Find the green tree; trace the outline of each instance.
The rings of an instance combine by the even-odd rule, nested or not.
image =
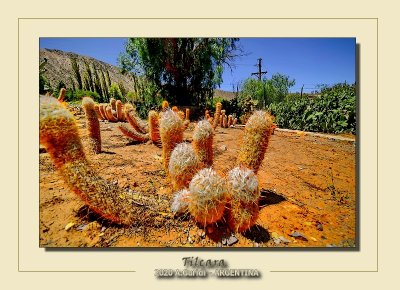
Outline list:
[[[290,78],[289,76],[278,73],[276,73],[269,79],[258,80],[253,78],[249,78],[244,81],[241,89],[239,95],[239,103],[244,101],[249,97],[256,101],[257,101],[259,107],[265,108],[265,107],[274,102],[281,102],[285,99],[289,92],[290,87],[295,86],[295,80]]]
[[[97,92],[98,94],[102,94],[100,78],[97,70],[94,64],[92,64],[93,70],[93,75],[94,91]]]
[[[109,97],[118,100],[122,100],[122,94],[118,85],[119,84],[113,83],[112,83],[109,89]]]
[[[76,57],[71,57],[70,59],[74,76],[77,83],[78,89],[81,90],[82,88],[82,77],[81,77],[79,65],[78,65]]]
[[[207,99],[212,98],[214,89],[221,84],[223,68],[225,64],[229,65],[239,50],[236,44],[239,39],[231,38],[130,38],[126,44],[125,52],[120,55],[119,60],[119,64],[124,72],[132,72],[144,76],[154,85],[156,89],[152,96],[160,94],[171,103],[182,105],[205,105]]]
[[[281,102],[285,99],[289,92],[289,88],[293,87],[296,83],[294,79],[290,79],[289,76],[278,73],[277,73],[273,75],[269,81],[271,84],[271,86],[274,90],[274,96],[273,101],[277,102]]]
[[[108,88],[109,90],[106,80],[105,75],[103,71],[104,70],[101,70],[100,77],[100,82],[102,90],[103,100],[107,100],[108,98]]]
[[[75,91],[75,83],[72,77],[70,75],[69,80],[71,84],[71,87],[72,91]]]
[[[86,60],[84,61],[85,67],[84,77],[85,79],[86,87],[85,89],[89,91],[95,91],[94,87],[94,83],[91,68],[90,70],[90,65]]]

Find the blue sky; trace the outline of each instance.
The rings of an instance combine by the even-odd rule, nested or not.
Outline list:
[[[269,78],[276,73],[284,74],[296,80],[296,84],[290,91],[300,91],[303,84],[305,93],[315,89],[318,84],[334,84],[340,82],[355,83],[355,50],[356,42],[355,38],[241,38],[239,43],[245,55],[236,59],[233,71],[225,69],[220,89],[227,90],[232,90],[232,86],[251,76],[252,72],[257,72],[257,59],[262,57],[262,71],[268,70],[266,77]],[[125,38],[40,38],[40,48],[58,49],[89,56],[116,66],[118,56],[124,49]]]

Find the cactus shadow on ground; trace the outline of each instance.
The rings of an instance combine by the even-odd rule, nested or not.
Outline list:
[[[286,201],[286,199],[284,196],[280,195],[273,191],[269,189],[261,189],[260,192],[259,207],[260,209],[265,207],[271,205],[277,204],[281,202]]]
[[[103,154],[107,154],[112,155],[117,154],[115,152],[102,150],[100,153]]]
[[[250,240],[251,240],[258,243],[263,243],[268,242],[271,238],[271,237],[268,231],[261,226],[256,224],[257,225],[254,225],[250,228],[242,233],[242,235]]]

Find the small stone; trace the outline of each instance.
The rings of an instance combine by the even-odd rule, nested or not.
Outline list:
[[[278,239],[274,238],[273,240],[275,244],[275,245],[279,245],[281,241],[278,237]]]
[[[295,231],[291,233],[290,236],[295,237],[293,238],[299,239],[304,241],[308,241],[308,240],[301,232]]]
[[[227,240],[227,245],[230,246],[231,246],[237,243],[238,241],[237,237],[235,235],[231,235]]]
[[[259,247],[260,246],[259,243],[256,242],[252,245],[255,247]]]
[[[222,238],[222,243],[223,245],[227,245],[227,240],[224,236],[224,238]]]
[[[281,242],[286,243],[284,244],[288,244],[290,241],[285,238],[281,236],[279,238]]]
[[[103,226],[101,229],[101,232],[104,232],[106,229],[107,228]]]
[[[189,236],[188,241],[191,245],[192,244],[194,243],[194,240],[190,237]]]
[[[220,150],[222,151],[226,151],[227,150],[227,146],[226,145],[222,145],[221,147],[220,145]]]
[[[322,235],[321,238],[322,240],[326,240],[327,238],[326,237]]]
[[[217,245],[217,247],[222,247],[222,246],[221,242],[218,242]]]
[[[316,224],[317,230],[322,231],[323,231],[323,227],[321,223],[317,221]]]

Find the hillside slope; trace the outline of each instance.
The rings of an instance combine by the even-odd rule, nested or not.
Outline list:
[[[65,52],[60,50],[46,49],[40,49],[40,63],[43,63],[46,57],[47,61],[45,68],[46,70],[43,75],[50,83],[51,87],[55,88],[60,81],[64,82],[68,88],[72,88],[71,79],[73,79],[75,83],[75,87],[77,87],[76,81],[74,78],[71,62],[71,58],[75,57],[79,66],[81,75],[83,75],[85,68],[85,61],[90,64],[91,69],[93,64],[97,70],[101,70],[104,72],[108,71],[111,81],[117,83],[122,83],[127,91],[133,91],[134,85],[133,79],[131,76],[122,74],[118,67],[106,63],[90,57],[69,52]]]

